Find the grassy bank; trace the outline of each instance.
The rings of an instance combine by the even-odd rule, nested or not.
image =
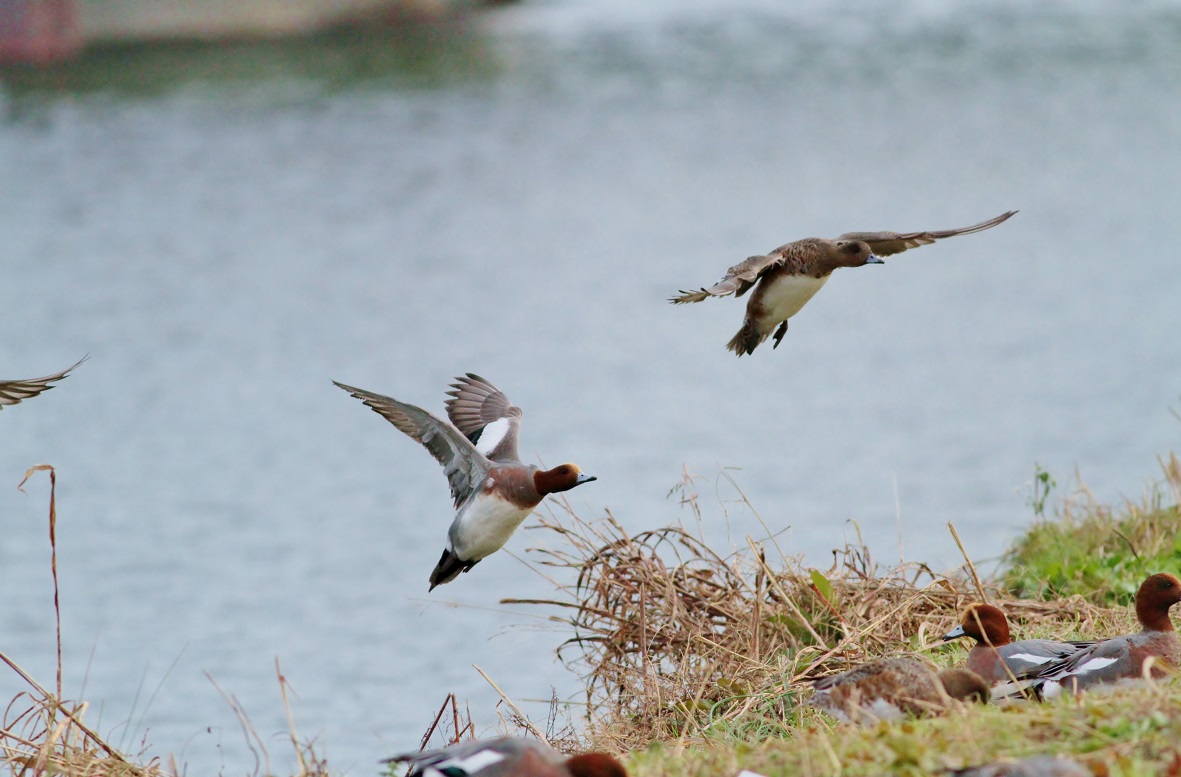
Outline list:
[[[1093,639],[1139,630],[1128,603],[1137,587],[1150,572],[1181,570],[1181,463],[1173,455],[1161,461],[1165,478],[1138,501],[1112,506],[1098,504],[1084,489],[1061,503],[1054,518],[1041,517],[1014,543],[996,580],[980,580],[970,562],[946,575],[918,563],[886,568],[873,563],[869,548],[850,546],[834,554],[834,566],[821,572],[781,553],[772,540],[722,558],[684,528],[668,528],[630,536],[610,517],[589,524],[569,513],[545,524],[563,539],[543,554],[547,564],[573,569],[577,581],[546,603],[572,630],[562,656],[587,679],[585,746],[635,753],[631,764],[639,775],[720,775],[746,768],[768,774],[931,774],[991,761],[1046,753],[1073,755],[1096,774],[1181,774],[1181,685],[1173,681],[1116,693],[1095,693],[1054,703],[966,709],[942,718],[860,729],[842,726],[802,703],[810,694],[806,680],[893,653],[919,653],[940,667],[963,664],[968,644],[940,641],[970,602],[985,600],[1002,607],[1010,617],[1016,638]]]
[[[1048,753],[1068,755],[1097,775],[1176,775],[1181,761],[1181,694],[1175,686],[1136,689],[1110,694],[1092,694],[1080,699],[1002,709],[994,707],[958,710],[946,716],[867,728],[837,727],[818,715],[795,728],[787,738],[766,741],[759,745],[696,748],[677,754],[675,745],[658,746],[634,756],[630,765],[637,776],[678,775],[693,777],[736,774],[741,767],[769,775],[934,775],[954,769]]]
[[[1039,521],[1015,542],[1007,556],[1002,585],[1016,596],[1050,599],[1081,594],[1100,604],[1129,605],[1140,582],[1154,572],[1179,570],[1181,562],[1181,460],[1172,454],[1160,460],[1165,480],[1149,488],[1140,501],[1129,501],[1114,507],[1101,504],[1085,488],[1062,502],[1057,519]]]
[[[767,775],[925,775],[1007,758],[1049,753],[1069,755],[1096,775],[1181,775],[1181,684],[1175,681],[1041,704],[960,708],[943,717],[861,728],[842,726],[804,704],[810,694],[806,679],[894,653],[919,653],[940,667],[963,664],[967,644],[940,642],[967,604],[984,599],[1007,611],[1017,638],[1091,639],[1136,630],[1128,604],[1130,593],[1152,571],[1181,571],[1181,462],[1172,455],[1161,462],[1165,478],[1138,501],[1101,506],[1084,491],[1062,502],[1053,518],[1042,516],[1015,541],[996,580],[980,579],[970,561],[951,573],[939,573],[920,563],[882,567],[864,545],[835,551],[832,568],[818,571],[783,553],[772,539],[723,557],[684,527],[668,527],[630,535],[610,515],[590,523],[569,512],[542,521],[553,534],[549,550],[537,550],[542,564],[564,568],[571,581],[545,600],[504,600],[544,608],[569,631],[559,653],[585,680],[585,721],[559,735],[559,747],[627,752],[635,777],[729,777],[746,768]],[[63,701],[61,689],[48,691],[0,652],[0,659],[27,682],[29,690],[10,702],[0,738],[0,761],[10,774],[160,777],[176,773],[176,765],[117,752],[84,722],[86,703]],[[427,733],[471,732],[452,696]],[[300,744],[292,726],[299,775],[327,775],[332,770]],[[683,500],[705,521],[692,493]],[[56,516],[50,491],[50,541]]]

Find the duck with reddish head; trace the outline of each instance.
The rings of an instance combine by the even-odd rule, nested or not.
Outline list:
[[[520,462],[516,446],[523,411],[511,403],[505,394],[484,379],[469,372],[454,383],[445,406],[451,423],[438,419],[421,408],[381,395],[333,381],[425,447],[444,468],[457,512],[448,534],[448,543],[430,577],[430,590],[450,581],[502,547],[521,523],[548,494],[565,491],[597,479],[570,462],[548,470]]]
[[[1063,659],[1096,643],[1092,642],[1062,642],[1040,639],[1012,641],[1008,621],[1003,611],[989,604],[978,603],[970,605],[965,611],[960,625],[943,636],[944,642],[968,636],[976,642],[969,652],[965,667],[981,676],[993,686],[1027,677],[1049,663]]]
[[[537,740],[505,737],[493,740],[465,742],[435,751],[408,753],[387,759],[382,763],[404,763],[409,767],[405,777],[628,777],[625,767],[613,756],[599,752],[581,754],[566,758]]]
[[[1148,577],[1138,589],[1135,599],[1135,612],[1142,629],[1138,632],[1101,641],[1062,660],[1048,665],[1039,672],[1034,689],[1046,698],[1123,681],[1163,677],[1167,672],[1166,665],[1175,669],[1181,665],[1181,642],[1169,616],[1170,607],[1181,601],[1181,580],[1169,573],[1157,573]]]

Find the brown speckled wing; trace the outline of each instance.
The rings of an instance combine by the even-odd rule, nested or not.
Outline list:
[[[942,698],[934,671],[921,661],[911,657],[892,657],[864,664],[841,674],[821,678],[813,681],[817,701],[822,709],[839,712],[854,720],[859,719],[858,706],[867,709],[877,700],[891,704],[901,711],[911,713],[921,713],[939,705]]]
[[[523,412],[520,408],[514,406],[506,395],[486,380],[472,373],[468,373],[464,376],[457,378],[448,394],[449,398],[445,403],[449,419],[486,457],[495,462],[515,462],[519,460],[517,445],[518,435]]]
[[[872,662],[855,667],[845,672],[814,679],[811,682],[815,690],[826,690],[841,685],[854,684],[865,678],[878,674],[883,671],[883,662]]]
[[[886,256],[899,253],[909,249],[932,243],[939,239],[982,231],[998,225],[1014,215],[1017,211],[1010,211],[975,225],[957,229],[937,231],[927,231],[907,233],[883,232],[852,232],[841,235],[837,240],[859,240],[867,243],[875,255]]]
[[[52,388],[51,384],[64,378],[88,357],[85,357],[70,367],[58,373],[44,377],[25,380],[0,381],[0,410],[4,406],[17,404],[22,401]]]
[[[733,294],[741,298],[766,270],[784,261],[784,255],[774,252],[768,255],[751,256],[742,262],[728,269],[727,274],[713,286],[693,291],[680,290],[679,295],[669,299],[674,304],[699,302],[710,297],[722,297]]]
[[[385,418],[401,431],[422,444],[443,467],[449,483],[455,506],[459,507],[484,480],[492,465],[463,434],[450,424],[436,418],[425,410],[389,397],[350,386],[334,381],[335,385],[345,390]]]

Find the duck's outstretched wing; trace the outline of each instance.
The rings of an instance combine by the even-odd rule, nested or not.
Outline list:
[[[467,373],[452,384],[452,390],[447,392],[449,397],[445,404],[450,422],[471,441],[481,453],[494,462],[519,462],[518,447],[518,437],[523,411],[512,404],[507,396],[485,379],[472,373]]]
[[[43,392],[53,388],[52,383],[61,380],[88,358],[84,356],[83,358],[70,367],[58,373],[44,377],[24,380],[0,381],[0,409],[8,405],[14,405]]]
[[[461,432],[450,424],[435,417],[425,410],[389,397],[333,381],[335,385],[350,393],[390,422],[401,431],[422,444],[444,468],[456,508],[469,498],[476,487],[484,480],[492,465]]]
[[[1004,222],[1018,211],[1010,211],[993,218],[972,226],[956,229],[937,231],[926,231],[907,233],[885,232],[856,232],[846,233],[837,238],[838,241],[857,240],[867,243],[875,255],[886,256],[899,253],[912,248],[930,244],[940,239],[983,231]]]
[[[710,297],[723,297],[732,294],[740,297],[748,291],[768,269],[784,261],[784,255],[778,251],[768,255],[752,256],[729,269],[723,278],[711,287],[690,291],[681,290],[677,296],[669,299],[670,303],[677,304],[699,302]]]

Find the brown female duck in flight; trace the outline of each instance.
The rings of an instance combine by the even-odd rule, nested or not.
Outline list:
[[[837,267],[855,267],[884,263],[881,258],[949,237],[983,231],[1001,223],[1017,212],[1010,211],[978,224],[959,229],[905,233],[885,232],[848,232],[835,239],[807,238],[783,245],[766,255],[753,256],[730,268],[722,279],[711,287],[693,291],[684,291],[669,300],[675,304],[698,302],[710,297],[741,296],[756,287],[748,302],[743,326],[726,347],[738,355],[751,354],[757,346],[774,333],[774,347],[778,346],[787,331],[789,318],[797,313],[827,281]]]

